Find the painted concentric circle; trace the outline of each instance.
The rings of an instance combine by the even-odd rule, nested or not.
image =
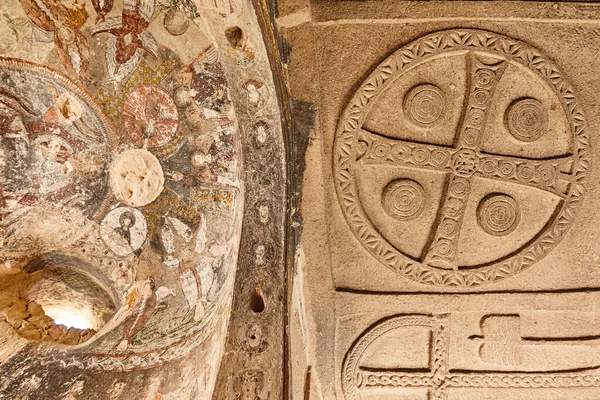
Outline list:
[[[445,106],[445,97],[443,91],[439,88],[433,85],[427,84],[423,84],[412,88],[406,95],[404,103],[404,111],[409,120],[415,124],[421,126],[428,126],[438,121],[443,114]]]
[[[423,210],[425,202],[425,193],[423,187],[416,181],[409,179],[398,179],[391,182],[384,188],[382,196],[382,205],[387,214],[399,220],[409,220],[417,218]]]
[[[122,115],[121,117],[124,130],[134,141],[141,145],[147,143],[148,148],[155,148],[165,146],[173,140],[177,132],[179,124],[179,118],[177,108],[173,99],[166,91],[156,86],[148,85],[138,87],[127,95],[124,101]]]
[[[510,105],[506,113],[506,121],[507,127],[511,135],[517,139],[524,142],[531,142],[536,140],[543,136],[548,130],[548,112],[543,106],[541,102],[532,98],[518,99]]]
[[[517,226],[520,219],[520,211],[517,202],[509,195],[498,193],[494,193],[486,196],[480,203],[477,209],[477,220],[482,229],[488,234],[496,236],[505,236],[512,232]]]

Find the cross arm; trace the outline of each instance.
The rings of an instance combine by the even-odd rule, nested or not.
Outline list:
[[[574,161],[573,156],[567,156],[559,158],[536,160],[497,155],[483,154],[480,157],[479,167],[476,175],[484,178],[520,184],[537,188],[544,190],[564,198],[568,191],[569,185],[575,178],[571,175]]]
[[[357,160],[367,164],[386,165],[425,169],[447,172],[451,171],[452,157],[456,150],[452,148],[436,145],[411,142],[398,139],[393,139],[362,129],[358,140],[359,144],[358,149]]]

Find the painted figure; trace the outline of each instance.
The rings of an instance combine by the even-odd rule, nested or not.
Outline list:
[[[265,393],[266,384],[265,380],[265,376],[263,372],[257,369],[253,369],[249,370],[243,371],[234,378],[233,389],[235,395],[234,400],[264,400],[268,397]]]
[[[120,226],[114,229],[126,240],[129,245],[131,245],[131,234],[130,230],[135,224],[136,220],[134,214],[126,211],[122,213],[119,219]]]
[[[141,59],[140,51],[144,51],[158,58],[158,44],[151,34],[146,31],[154,14],[155,0],[125,0],[121,17],[109,18],[97,25],[92,31],[92,35],[107,33],[111,35],[107,43],[106,57],[108,66],[108,73],[114,80],[119,81],[136,67]],[[120,73],[121,67],[125,70]]]
[[[81,79],[89,65],[89,51],[86,38],[80,30],[89,17],[84,4],[79,4],[78,0],[61,1],[57,0],[19,0],[23,8],[35,26],[44,31],[52,33],[56,51],[63,65],[72,76]]]
[[[156,307],[156,296],[154,292],[155,286],[154,279],[151,277],[144,281],[135,283],[130,290],[124,305],[114,318],[116,319],[125,320],[123,338],[117,348],[120,351],[125,351],[130,343],[132,345],[132,339],[146,324],[154,312]]]

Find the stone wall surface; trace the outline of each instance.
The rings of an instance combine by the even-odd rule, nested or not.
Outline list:
[[[279,0],[276,20],[289,52],[286,68],[290,98],[308,102],[315,114],[305,159],[300,208],[303,225],[295,259],[290,315],[291,392],[294,399],[412,399],[447,400],[600,399],[598,348],[600,312],[596,298],[600,284],[598,264],[598,179],[596,167],[598,121],[600,4],[595,3],[508,1],[393,1]]]

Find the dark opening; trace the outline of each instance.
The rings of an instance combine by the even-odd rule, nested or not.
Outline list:
[[[253,312],[257,313],[261,313],[263,312],[265,308],[265,304],[264,295],[260,289],[255,289],[252,293],[250,297],[250,307]]]
[[[241,48],[244,34],[241,28],[237,26],[233,26],[226,29],[225,34],[227,39],[233,48]]]

